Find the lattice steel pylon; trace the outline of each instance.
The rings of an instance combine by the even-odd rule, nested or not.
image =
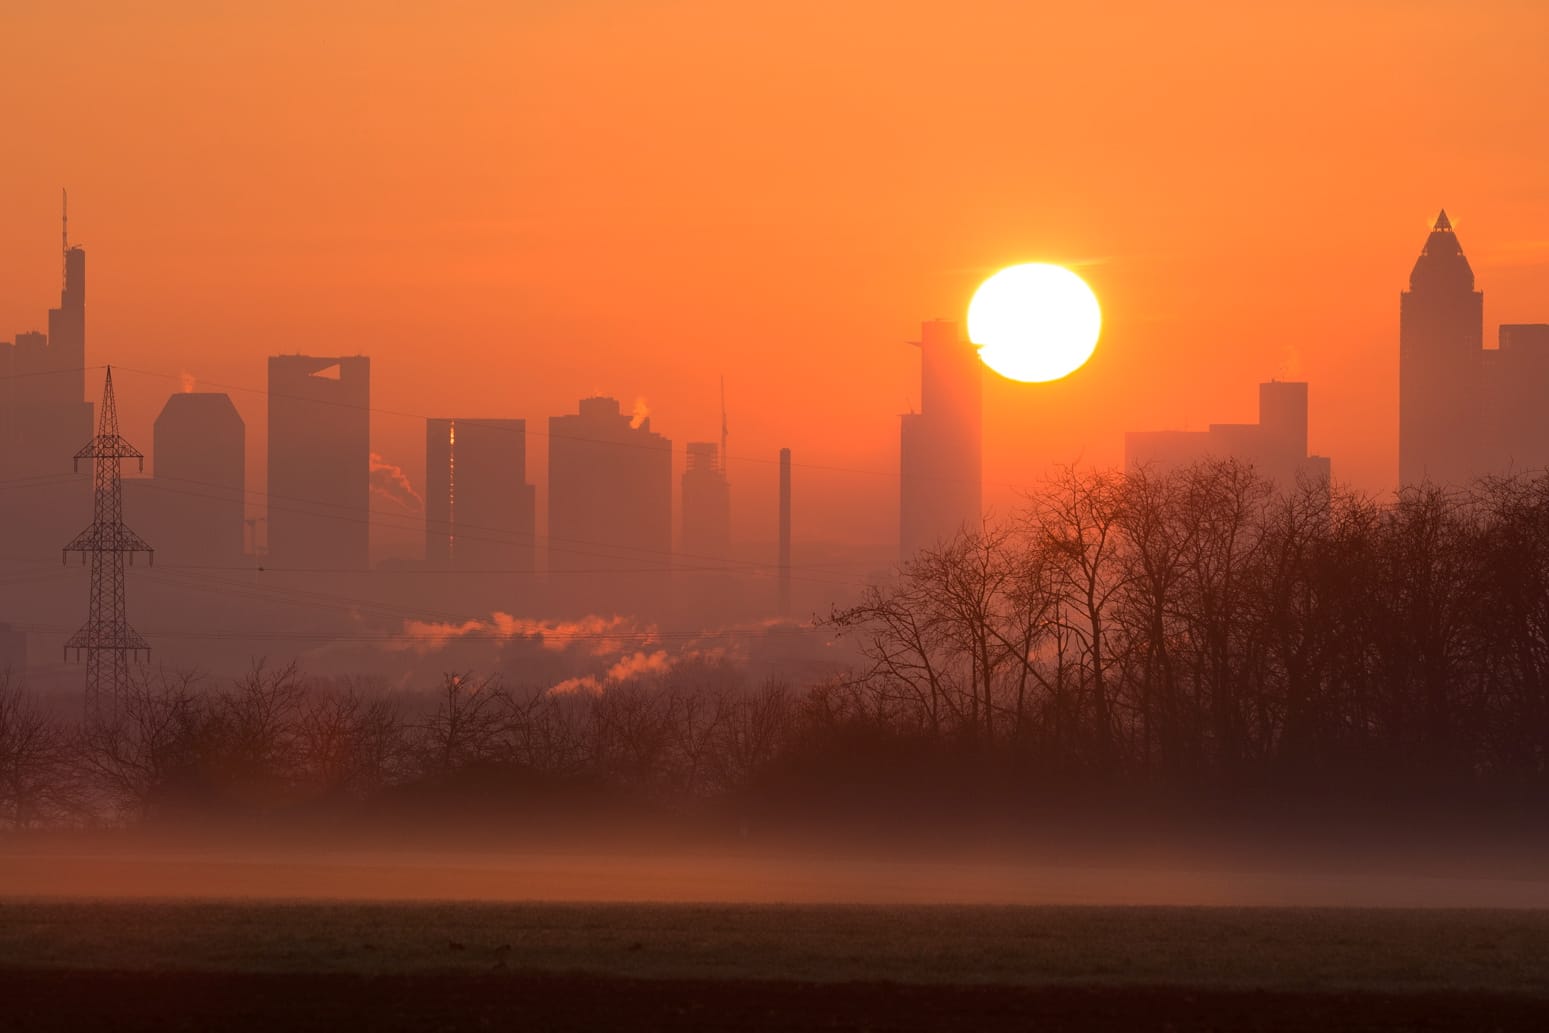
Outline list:
[[[86,701],[88,717],[99,713],[106,693],[108,705],[115,706],[130,681],[130,661],[149,656],[149,643],[129,626],[126,615],[125,568],[137,552],[144,552],[153,563],[153,549],[123,523],[122,506],[121,461],[134,458],[143,471],[143,454],[119,435],[110,366],[107,371],[97,435],[74,456],[76,470],[83,459],[94,462],[94,511],[92,524],[63,548],[64,562],[73,551],[81,553],[83,566],[90,557],[91,581],[87,622],[65,643],[65,654],[79,662],[84,653],[86,665]]]

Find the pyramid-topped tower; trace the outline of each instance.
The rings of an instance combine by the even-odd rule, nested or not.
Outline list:
[[[1401,487],[1427,483],[1463,487],[1486,475],[1538,472],[1549,465],[1549,414],[1541,400],[1549,390],[1549,324],[1517,324],[1500,326],[1500,348],[1484,349],[1483,296],[1447,211],[1441,210],[1411,271],[1409,288],[1401,294],[1400,333],[1399,468]]]

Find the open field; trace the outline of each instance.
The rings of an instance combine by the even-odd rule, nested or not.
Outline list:
[[[609,846],[594,848],[423,850],[384,848],[207,844],[119,844],[0,841],[0,894],[6,897],[404,901],[787,904],[1250,907],[1549,910],[1549,855],[1535,853],[1499,858],[1423,860],[1407,855],[1329,862],[1202,851],[1150,855],[1132,850],[935,856],[913,853],[760,850],[677,851]]]
[[[391,904],[7,901],[0,904],[0,969],[383,974],[407,972],[486,973],[503,961],[508,971],[591,972],[631,977],[961,984],[1156,984],[1286,990],[1325,990],[1549,992],[1549,913],[1292,909],[931,907],[529,904]]]
[[[1549,1029],[1549,912],[1535,911],[1381,910],[1257,908],[239,902],[6,900],[0,902],[0,1028],[50,1030],[109,1025],[123,1029],[410,1028],[476,1029],[509,1024],[538,1029],[643,1028],[1019,1029],[1043,1023],[1058,1029]]]
[[[412,974],[391,976],[204,974],[140,975],[62,972],[22,974],[0,972],[1,1028],[36,1033],[105,1029],[150,1033],[187,1030],[258,1031],[445,1031],[514,1029],[560,1033],[624,1030],[725,1031],[831,1030],[911,1033],[1050,1030],[1077,1033],[1240,1031],[1267,1033],[1359,1031],[1481,1031],[1542,1033],[1549,1010],[1540,999],[1462,993],[1441,995],[1315,994],[1183,990],[1163,987],[1097,988],[773,983],[715,980],[635,980],[586,974],[473,976]]]
[[[1549,883],[1529,853],[1506,863],[1464,861],[1278,866],[1239,856],[895,856],[801,852],[487,849],[462,851],[101,842],[39,839],[8,843],[0,860],[0,1030],[139,1029],[144,1030],[522,1029],[1213,1030],[1549,1030]]]

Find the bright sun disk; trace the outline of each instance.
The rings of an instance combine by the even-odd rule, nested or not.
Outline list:
[[[1101,312],[1095,293],[1078,275],[1063,267],[1045,263],[1026,263],[1005,268],[983,281],[970,302],[967,318],[969,339],[980,348],[980,359],[1003,377],[1024,382],[1042,382],[1060,379],[1080,368],[1094,352],[1101,329]]]

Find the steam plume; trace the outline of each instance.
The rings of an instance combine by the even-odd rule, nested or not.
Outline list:
[[[413,487],[407,475],[402,468],[386,460],[379,453],[371,452],[370,457],[370,481],[372,494],[388,501],[401,509],[414,513],[422,512],[424,507],[423,499]]]

